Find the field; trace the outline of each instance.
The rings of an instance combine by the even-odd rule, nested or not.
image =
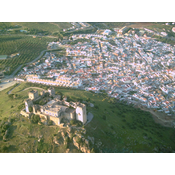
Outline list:
[[[69,23],[65,22],[12,22],[6,23],[8,22],[3,22],[1,23],[0,24],[0,29],[5,29],[22,30],[27,30],[31,32],[37,31],[40,32],[47,32],[47,34],[51,34],[50,35],[54,33],[55,32],[59,32],[63,30],[61,29],[67,28],[73,26]]]
[[[93,113],[94,117],[90,123],[85,126],[88,135],[95,138],[96,143],[101,142],[103,143],[99,148],[95,147],[95,148],[98,153],[99,149],[104,152],[148,152],[174,152],[175,148],[175,128],[168,128],[155,123],[150,113],[141,110],[117,101],[114,99],[109,98],[104,94],[95,94],[91,92],[69,89],[61,88],[57,87],[55,89],[57,93],[61,93],[65,96],[67,96],[69,100],[78,101],[86,101],[87,105],[87,112]],[[9,141],[5,142],[0,140],[1,148],[8,147],[9,151],[13,150],[9,145],[13,145],[17,153],[19,151],[18,147],[22,148],[23,145],[25,148],[25,143],[29,142],[31,146],[28,148],[29,152],[36,139],[37,134],[45,134],[48,130],[48,135],[44,135],[46,141],[44,142],[45,148],[42,149],[44,152],[51,151],[52,147],[51,140],[49,140],[49,135],[53,135],[59,127],[54,126],[51,130],[51,127],[31,124],[29,123],[28,119],[24,119],[21,117],[17,117],[13,128],[13,132]],[[5,118],[12,117],[15,119],[19,111],[23,104],[23,100],[27,98],[27,92],[30,90],[22,91],[22,90],[28,87],[41,87],[45,89],[49,87],[41,85],[28,83],[23,83],[11,91],[14,95],[12,100],[7,93],[12,87],[1,92],[0,93],[0,97],[1,115],[0,120],[4,120]],[[55,152],[65,151],[65,148],[60,147],[60,150],[55,148]],[[28,139],[28,131],[34,131],[31,133],[32,137]],[[89,107],[88,102],[94,103],[94,107]],[[28,128],[26,132],[25,130],[26,126]],[[20,136],[21,133],[23,136]],[[23,139],[24,136],[25,141]]]
[[[8,55],[8,56],[15,53],[19,53],[19,56],[16,56],[12,58],[8,58],[5,60],[0,60],[0,69],[5,69],[3,68],[8,67],[10,68],[7,74],[11,74],[15,69],[18,66],[26,63],[31,61],[37,57],[40,53],[42,50],[46,50],[47,48],[48,42],[50,42],[54,40],[53,38],[41,37],[34,38],[30,36],[21,36],[15,35],[17,36],[0,35],[0,55]]]
[[[156,23],[154,24],[147,27],[147,28],[158,32],[162,32],[162,30],[166,32],[172,31],[171,30],[173,26],[171,25],[165,25],[165,23]]]
[[[155,23],[151,22],[89,22],[90,24],[102,29],[111,28],[121,28],[125,26],[136,28],[140,28],[144,27],[151,26]]]

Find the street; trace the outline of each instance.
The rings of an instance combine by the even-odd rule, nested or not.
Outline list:
[[[12,81],[14,80],[11,81],[7,82],[9,81],[5,81],[1,83],[0,84],[0,91],[1,91],[9,87],[14,85],[15,83],[16,85],[16,81]]]

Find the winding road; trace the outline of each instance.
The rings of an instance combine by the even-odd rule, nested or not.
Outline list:
[[[19,65],[15,71],[14,69],[14,71],[11,75],[5,76],[6,77],[1,80],[2,82],[7,81],[10,79],[13,79],[16,73],[21,69],[22,65]],[[32,61],[25,64],[30,64],[36,62],[39,58],[40,60],[40,58],[43,54],[45,52],[50,50],[44,50],[42,51],[41,51],[40,55]]]
[[[21,69],[22,65],[20,65],[15,69],[17,70],[14,70],[12,74],[7,76],[6,76],[2,79],[1,80],[2,83],[0,83],[0,91],[1,91],[15,84],[17,82],[13,80],[14,77],[17,72]],[[30,62],[26,63],[26,65],[29,64],[31,64],[35,62],[39,59],[41,58],[44,53],[44,52],[57,50],[58,49],[47,49],[42,51],[41,51],[40,55]]]
[[[21,91],[29,90],[27,89],[34,88],[40,90],[47,91],[45,89],[37,87],[27,87],[29,88],[25,88],[25,89]]]

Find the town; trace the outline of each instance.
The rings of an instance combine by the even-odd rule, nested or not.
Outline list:
[[[93,34],[81,34],[73,35],[68,38],[58,42],[52,42],[48,44],[48,48],[55,48],[64,47],[66,51],[65,55],[61,56],[57,55],[53,52],[46,52],[42,59],[30,65],[24,67],[22,71],[19,72],[15,79],[16,80],[43,84],[51,86],[58,86],[82,89],[99,93],[105,92],[111,97],[116,98],[122,101],[126,101],[130,104],[138,104],[148,108],[152,108],[165,113],[170,116],[174,116],[175,108],[175,103],[174,99],[175,95],[175,83],[174,85],[175,72],[174,68],[175,62],[175,49],[172,45],[156,41],[157,40],[152,37],[153,35],[166,36],[166,32],[154,32],[146,28],[140,29],[129,28],[125,26],[121,28],[115,28],[114,32],[108,29],[100,30]]]

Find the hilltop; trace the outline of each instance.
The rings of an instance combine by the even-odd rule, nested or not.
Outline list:
[[[79,152],[83,151],[88,152],[174,152],[175,148],[174,135],[175,135],[174,122],[175,111],[174,100],[175,93],[174,88],[174,84],[175,76],[173,67],[175,58],[174,41],[174,35],[175,23],[107,23],[97,23],[74,22],[70,23],[0,23],[0,39],[0,52],[1,56],[0,65],[0,74],[2,78],[2,88],[0,94],[0,123],[0,143],[2,146],[1,152]],[[51,86],[60,86],[55,88],[56,94],[67,97],[67,101],[79,102],[85,104],[87,108],[87,112],[92,114],[93,118],[90,122],[83,125],[75,121],[61,128],[61,126],[46,125],[42,123],[34,116],[29,119],[20,116],[20,112],[24,107],[24,101],[28,96],[28,91],[42,88],[48,90],[48,84]],[[16,80],[22,82],[9,88]],[[89,146],[87,138],[92,138],[91,143]],[[82,148],[85,143],[89,150]],[[11,81],[15,74],[17,75],[12,83]]]
[[[112,98],[107,97],[105,94],[95,94],[95,93],[78,90],[65,88],[60,88],[56,87],[55,89],[56,93],[67,96],[71,100],[78,101],[86,103],[87,107],[87,112],[91,112],[94,116],[91,122],[84,126],[86,132],[85,136],[94,138],[95,142],[92,148],[97,152],[174,152],[175,148],[174,136],[175,134],[175,129],[161,126],[160,124],[155,123],[150,113],[118,101]],[[65,147],[63,143],[62,146],[52,149],[56,145],[52,142],[55,136],[59,138],[59,134],[57,134],[60,129],[58,126],[49,126],[33,124],[27,119],[19,116],[19,112],[23,106],[23,100],[27,98],[27,92],[31,90],[32,87],[38,87],[48,89],[48,86],[28,83],[22,83],[11,91],[12,96],[6,93],[13,88],[9,88],[0,92],[1,119],[0,117],[1,123],[11,117],[12,123],[10,127],[10,133],[6,142],[3,141],[2,134],[0,134],[1,152],[5,151],[8,152],[21,152],[23,148],[29,152],[35,152],[37,147],[39,152],[67,152],[65,151],[70,148],[69,152],[81,152],[71,145]],[[42,134],[44,138],[41,145],[35,140],[39,139]],[[93,108],[90,103],[94,104]]]

